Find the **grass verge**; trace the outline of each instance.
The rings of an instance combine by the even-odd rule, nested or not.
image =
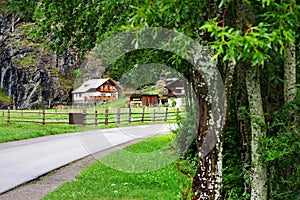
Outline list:
[[[104,165],[100,160],[85,169],[81,174],[77,176],[75,181],[62,184],[58,189],[44,197],[43,200],[70,199],[74,200],[85,199],[110,200],[122,199],[123,200],[128,199],[159,200],[182,199],[181,191],[182,192],[183,185],[190,185],[191,181],[180,173],[177,169],[175,162],[169,165],[152,172],[142,173],[128,173],[110,168]],[[126,148],[127,151],[131,151],[137,153],[145,153],[151,151],[155,151],[164,147],[174,139],[172,134],[167,135],[162,135],[154,137],[133,145]],[[104,158],[114,156],[112,154]]]
[[[84,127],[80,125],[58,124],[47,124],[44,126],[40,123],[29,123],[13,122],[8,125],[5,121],[0,122],[0,143],[20,140],[34,138],[51,135],[67,133],[81,132],[84,131],[100,129],[109,128],[114,128],[124,126],[134,126],[150,124],[154,124],[153,122],[140,122],[126,123],[126,122],[118,124],[99,125],[97,126],[93,125],[89,125]],[[164,123],[165,122],[155,122],[155,124]]]
[[[77,132],[78,130],[75,126],[69,125],[60,125],[54,124],[43,126],[41,124],[33,123],[12,123],[9,125],[5,122],[0,122],[0,143],[19,140],[33,138],[50,135],[65,133]]]

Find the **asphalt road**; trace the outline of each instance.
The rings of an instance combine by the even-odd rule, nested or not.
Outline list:
[[[35,179],[58,168],[89,155],[98,153],[102,151],[127,142],[135,140],[138,140],[159,134],[168,133],[174,126],[166,124],[156,124],[150,125],[124,127],[117,128],[96,130],[84,132],[68,134],[55,135],[19,141],[0,144],[0,194],[12,189],[22,184]]]

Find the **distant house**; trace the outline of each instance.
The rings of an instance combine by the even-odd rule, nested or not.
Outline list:
[[[76,89],[72,91],[73,103],[74,104],[100,104],[113,100],[118,99],[120,88],[114,81],[108,78],[104,79],[92,79],[84,82],[81,86]]]
[[[185,81],[182,79],[174,79],[166,85],[160,92],[161,98],[161,102],[162,104],[167,103],[172,106],[172,102],[175,101],[176,103],[176,107],[179,107],[184,106],[185,94],[185,87],[184,89]]]
[[[130,99],[129,102],[130,106],[133,106],[137,105],[139,106],[143,105],[147,106],[154,105],[158,105],[159,103],[159,95],[157,94],[135,94],[135,93],[130,95]]]

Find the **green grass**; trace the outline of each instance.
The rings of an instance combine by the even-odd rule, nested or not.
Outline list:
[[[147,139],[147,140],[140,142],[137,144],[126,147],[126,151],[136,153],[148,153],[153,152],[157,150],[163,149],[163,148],[167,147],[170,142],[173,141],[174,136],[173,134],[169,134],[167,135],[161,135]]]
[[[145,109],[144,122],[141,122],[141,116],[142,108],[132,108],[131,123],[128,122],[128,108],[121,108],[121,113],[123,113],[120,118],[121,123],[117,124],[116,108],[109,109],[109,121],[108,126],[104,124],[105,120],[104,118],[105,108],[99,108],[98,121],[98,126],[94,126],[95,120],[95,115],[91,114],[86,116],[88,125],[85,128],[80,125],[68,125],[68,116],[67,112],[81,112],[78,110],[59,111],[56,115],[55,110],[46,110],[45,126],[42,125],[42,111],[36,110],[20,111],[22,110],[10,110],[10,124],[7,123],[8,118],[8,114],[7,110],[0,111],[0,143],[19,140],[33,138],[50,135],[65,133],[69,133],[95,129],[110,128],[122,126],[129,126],[159,123],[174,123],[176,122],[174,113],[168,113],[168,121],[164,121],[165,113],[165,108],[147,108]],[[152,121],[154,109],[157,111],[155,123]],[[30,121],[34,121],[34,123],[16,122],[25,120]],[[93,113],[94,108],[90,108],[87,112]],[[56,123],[66,123],[64,124],[54,124]]]
[[[103,164],[101,159],[85,169],[81,174],[77,176],[75,181],[64,183],[58,189],[44,197],[44,200],[70,199],[74,200],[78,199],[117,200],[115,199],[123,200],[127,199],[160,200],[181,199],[181,192],[183,184],[185,185],[190,185],[190,181],[181,174],[177,169],[175,162],[169,165],[152,172],[138,173],[128,173],[110,168]],[[138,153],[152,152],[164,147],[173,140],[173,135],[169,134],[170,135],[161,135],[133,145],[124,149],[127,151]],[[117,152],[104,158],[105,159],[110,159],[113,155],[119,153]]]
[[[118,124],[115,123],[106,125],[97,125],[99,126],[89,125],[84,127],[80,125],[58,124],[47,124],[44,126],[40,123],[19,123],[13,122],[8,125],[7,122],[0,120],[0,143],[20,140],[34,138],[51,135],[67,133],[81,132],[84,131],[100,129],[109,128],[114,128],[124,126],[135,126],[149,124],[153,124],[153,122],[138,122],[130,123],[126,122]],[[161,123],[165,123],[163,122],[155,122],[156,124]]]
[[[164,88],[159,88],[149,91],[142,93],[145,94],[157,94]]]
[[[127,107],[126,101],[128,101],[128,98],[119,98],[121,99],[114,100],[110,102],[106,103],[102,105],[96,106],[96,110],[98,108],[110,108],[108,107],[115,108],[123,108]]]
[[[56,134],[65,133],[77,132],[78,130],[75,126],[71,125],[58,125],[54,124],[43,126],[41,124],[31,123],[12,123],[9,125],[5,122],[0,122],[0,143],[25,139],[34,138],[48,135],[52,135]]]

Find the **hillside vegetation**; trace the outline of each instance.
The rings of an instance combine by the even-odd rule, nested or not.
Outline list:
[[[1,107],[4,108],[6,107],[12,103],[12,101],[0,88],[0,109]]]

